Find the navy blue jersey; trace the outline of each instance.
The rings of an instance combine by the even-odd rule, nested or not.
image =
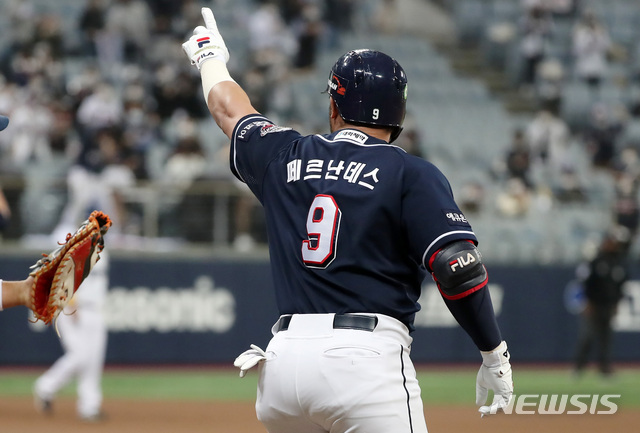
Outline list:
[[[462,239],[477,242],[471,227],[456,204],[448,181],[436,167],[423,159],[408,154],[402,149],[353,129],[344,129],[330,134],[304,136],[292,129],[277,126],[263,116],[257,114],[244,117],[235,127],[231,143],[230,163],[233,173],[250,187],[265,209],[271,264],[278,308],[281,314],[304,313],[341,313],[358,312],[381,313],[397,318],[412,329],[422,282],[426,274],[430,256],[447,243]]]

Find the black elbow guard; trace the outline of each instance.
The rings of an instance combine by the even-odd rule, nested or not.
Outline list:
[[[466,241],[457,241],[449,244],[437,252],[435,254],[430,261],[430,265],[432,270],[432,275],[444,297],[452,300],[464,297],[480,289],[485,286],[488,280],[487,273],[482,261],[481,254],[473,243]]]

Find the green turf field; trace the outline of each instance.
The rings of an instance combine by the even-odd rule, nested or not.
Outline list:
[[[103,382],[105,399],[166,399],[229,400],[251,401],[255,399],[257,375],[254,370],[241,380],[235,370],[175,369],[155,369],[148,370],[134,369],[106,369]],[[640,368],[620,368],[614,378],[605,381],[593,372],[579,379],[572,377],[568,369],[550,368],[515,368],[514,377],[516,394],[620,394],[619,406],[640,408]],[[456,404],[465,405],[474,404],[475,394],[475,369],[457,367],[450,369],[428,367],[417,370],[425,405]],[[22,396],[31,395],[31,389],[36,378],[41,372],[36,369],[24,370],[0,369],[0,396]],[[61,395],[73,395],[74,389],[69,385]]]

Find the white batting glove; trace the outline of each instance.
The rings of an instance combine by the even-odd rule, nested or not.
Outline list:
[[[218,29],[213,13],[210,8],[204,7],[201,10],[205,25],[196,27],[193,32],[193,36],[181,46],[190,60],[192,65],[196,65],[200,69],[202,64],[207,60],[216,59],[226,64],[229,59],[229,52],[221,35]]]
[[[512,371],[510,363],[510,355],[505,341],[502,341],[500,345],[493,350],[488,352],[480,351],[483,358],[483,363],[479,370],[477,377],[476,390],[476,404],[480,406],[479,411],[482,416],[495,414],[509,405],[513,392],[513,386]],[[491,405],[486,405],[489,390],[494,391],[494,397]]]
[[[234,362],[234,366],[240,368],[240,378],[244,377],[247,371],[266,359],[266,355],[264,351],[259,347],[253,344],[250,344],[251,349],[244,352],[237,357]]]

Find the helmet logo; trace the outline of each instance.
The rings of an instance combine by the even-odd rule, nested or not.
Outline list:
[[[329,87],[333,90],[338,94],[342,96],[344,96],[346,92],[346,87],[345,87],[341,84],[340,77],[334,74],[332,74],[332,76],[328,83]]]
[[[338,77],[334,75],[333,77],[337,82],[337,87],[338,85],[337,92],[338,94],[343,95],[346,93],[346,88],[343,86],[342,86]]]

